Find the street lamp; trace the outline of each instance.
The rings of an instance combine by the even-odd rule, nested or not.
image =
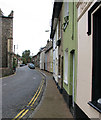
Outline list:
[[[51,30],[45,30],[45,32],[49,32]]]
[[[18,49],[18,44],[17,45],[14,45],[14,53],[15,53],[15,49]],[[16,46],[17,46],[17,47]],[[15,48],[16,47],[16,48]]]

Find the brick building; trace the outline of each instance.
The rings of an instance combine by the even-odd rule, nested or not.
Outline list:
[[[11,12],[8,16],[4,16],[2,11],[1,10],[0,8],[0,55],[1,53],[0,60],[0,77],[7,75],[12,74],[13,70],[13,11],[11,11]]]

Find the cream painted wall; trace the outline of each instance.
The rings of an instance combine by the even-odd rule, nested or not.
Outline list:
[[[78,65],[77,69],[78,67],[77,74],[77,93],[76,102],[78,106],[82,109],[89,118],[99,118],[99,112],[98,112],[88,105],[88,102],[91,101],[91,97],[92,91],[91,92],[92,86],[92,35],[88,36],[87,34],[88,28],[88,11],[86,11],[86,12],[81,18],[78,22]]]

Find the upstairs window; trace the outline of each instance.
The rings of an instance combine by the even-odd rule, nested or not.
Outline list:
[[[62,28],[65,33],[65,31],[69,22],[69,2],[64,2],[64,23],[62,24]]]

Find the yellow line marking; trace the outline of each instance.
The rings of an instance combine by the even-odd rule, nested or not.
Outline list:
[[[38,91],[41,86],[41,83],[43,82],[41,82],[35,94],[31,100],[28,104],[27,106],[29,106],[35,97],[38,92]]]
[[[43,81],[42,80],[35,94],[31,100],[28,104],[27,106],[32,106],[35,102],[36,101],[39,95],[39,96],[43,86],[44,80],[45,77],[43,77],[43,75],[42,75]],[[17,114],[17,116],[13,120],[15,120],[15,119],[21,119],[30,110],[28,109],[25,111],[25,109],[23,109],[21,112]],[[40,91],[39,90],[40,89]],[[38,93],[38,94],[37,93]],[[37,95],[37,96],[36,95]],[[35,99],[34,98],[35,98]],[[34,100],[34,101],[33,100]],[[33,101],[33,102],[32,101]],[[31,103],[32,103],[32,104]],[[31,104],[31,105],[30,104]],[[25,112],[24,112],[25,111]],[[23,112],[24,112],[24,113]],[[23,114],[22,114],[23,113]],[[22,115],[21,115],[22,114]],[[21,116],[20,115],[21,115]],[[19,116],[20,116],[20,117]],[[19,118],[18,117],[19,117]]]
[[[20,113],[17,114],[13,120],[14,120],[22,114],[25,110],[24,108],[21,112],[20,110]]]
[[[19,118],[21,119],[29,110],[28,108]]]
[[[44,80],[43,82],[39,92],[34,100],[31,105],[32,106],[35,102],[40,94],[41,91],[43,86]]]
[[[38,90],[40,89],[41,90],[44,82],[44,80],[40,84],[39,88],[37,90],[33,98],[31,99],[31,101],[28,103],[28,107],[31,103],[33,101],[34,97],[35,99],[33,103],[36,101],[36,99],[39,96]],[[21,118],[21,116],[24,116],[28,111],[25,111],[25,109],[22,110],[20,113],[17,114],[17,116],[13,120],[15,120],[16,118],[18,118],[18,117]],[[38,95],[36,96],[37,93],[38,93]],[[36,98],[35,97],[36,96]],[[41,87],[41,88],[40,87]],[[39,92],[40,92],[40,91]],[[32,105],[31,106],[32,106]],[[24,112],[25,111],[25,112]],[[24,113],[23,112],[24,112]],[[23,113],[23,114],[22,113]],[[22,115],[21,115],[22,114]],[[20,115],[21,115],[21,116]],[[20,117],[19,116],[20,116]]]

